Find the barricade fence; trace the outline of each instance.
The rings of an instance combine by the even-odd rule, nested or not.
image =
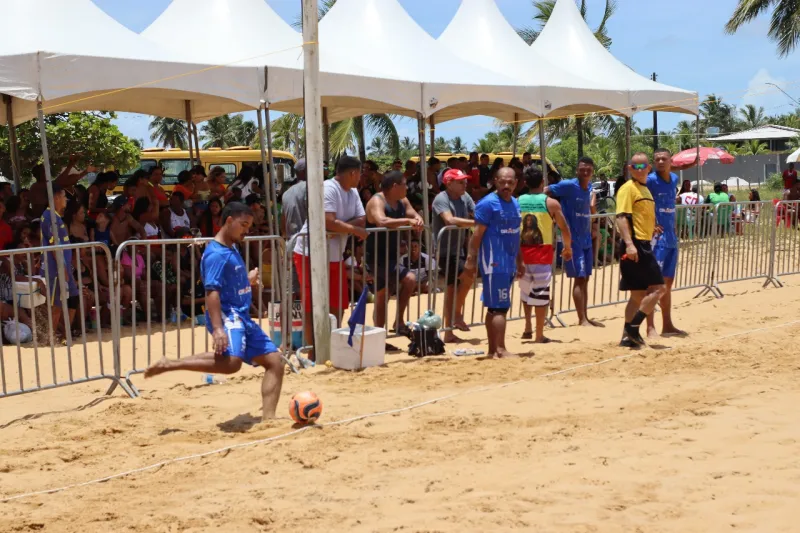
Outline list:
[[[200,271],[200,258],[209,238],[128,241],[111,251],[104,244],[90,243],[56,247],[30,248],[0,252],[0,319],[14,321],[2,328],[24,333],[21,323],[33,330],[32,340],[9,333],[0,349],[0,397],[103,379],[112,381],[109,393],[119,384],[131,396],[138,394],[130,379],[161,357],[181,358],[210,350],[210,338],[205,321],[205,292]],[[479,271],[473,278],[463,273],[471,229],[448,226],[431,236],[429,228],[370,228],[361,236],[329,234],[328,241],[331,312],[339,328],[345,324],[364,287],[374,295],[367,308],[367,325],[386,328],[389,337],[404,335],[405,325],[430,309],[443,317],[445,331],[482,325],[485,313]],[[721,297],[724,283],[761,278],[780,287],[779,277],[800,273],[800,201],[775,202],[736,202],[714,205],[675,206],[679,257],[672,290],[695,289]],[[298,234],[286,240],[278,236],[248,236],[240,247],[248,269],[259,268],[258,286],[254,290],[251,314],[270,335],[285,357],[312,346],[309,252],[306,235]],[[614,214],[593,214],[593,273],[586,287],[587,309],[623,303],[627,294],[619,290],[620,239]],[[574,310],[574,281],[567,277],[561,257],[562,243],[557,238],[551,290],[551,318],[565,325],[560,317]],[[55,278],[55,261],[43,260],[58,251],[70,255],[75,285],[81,288],[67,306],[77,308],[73,313],[60,313],[60,294],[46,280]],[[514,282],[509,320],[524,319],[524,308]]]

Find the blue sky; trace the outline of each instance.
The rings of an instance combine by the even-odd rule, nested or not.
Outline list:
[[[777,56],[774,43],[767,39],[768,17],[761,17],[733,36],[724,34],[723,27],[737,0],[618,0],[618,10],[609,24],[609,33],[613,40],[612,54],[644,76],[656,71],[661,82],[699,92],[701,97],[714,92],[726,101],[740,106],[749,103],[764,106],[768,115],[792,110],[791,100],[765,83],[776,83],[794,97],[800,99],[800,55],[800,51],[782,60]],[[130,29],[141,32],[169,5],[171,0],[92,0],[100,7]],[[412,17],[432,36],[438,37],[457,10],[460,0],[399,0]],[[437,134],[449,138],[460,136],[470,145],[492,127],[492,120],[485,117],[472,117],[437,126]],[[532,0],[495,0],[513,26],[522,26],[532,19]],[[147,125],[150,117],[124,113],[117,121],[121,129],[128,136],[145,139],[145,146],[150,144]],[[300,0],[265,0],[288,22],[294,21],[300,12]],[[602,14],[604,0],[588,0],[589,22],[593,25]],[[659,130],[669,129],[687,116],[663,113],[659,117]],[[410,120],[402,120],[397,124],[401,136],[415,136],[416,129]],[[651,113],[642,113],[634,117],[640,127],[652,127]],[[201,39],[214,28],[194,28]]]

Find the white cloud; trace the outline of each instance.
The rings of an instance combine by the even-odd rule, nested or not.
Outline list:
[[[749,104],[764,108],[767,115],[775,115],[790,112],[795,105],[790,98],[769,83],[773,83],[791,95],[795,98],[800,97],[800,87],[795,83],[790,82],[783,78],[772,76],[766,68],[762,68],[749,80],[747,91],[737,103],[740,107]]]

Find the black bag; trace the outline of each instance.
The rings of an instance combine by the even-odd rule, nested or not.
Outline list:
[[[445,345],[438,335],[438,330],[425,328],[416,323],[412,325],[408,336],[411,342],[408,349],[408,354],[417,357],[423,357],[433,355],[441,355],[446,353]]]

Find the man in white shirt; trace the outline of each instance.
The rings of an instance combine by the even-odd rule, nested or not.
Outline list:
[[[415,236],[411,241],[409,254],[400,256],[399,261],[405,268],[414,273],[419,283],[421,293],[429,293],[428,276],[428,271],[434,271],[436,267],[435,260],[425,253],[421,252],[421,245],[418,237]]]
[[[361,163],[359,159],[344,155],[339,161],[335,178],[324,181],[324,203],[326,232],[340,235],[328,239],[328,250],[330,297],[330,313],[337,317],[337,323],[341,323],[342,313],[349,305],[349,290],[347,273],[343,258],[343,254],[348,236],[351,235],[361,240],[366,238],[366,214],[357,190],[361,171]],[[312,310],[311,291],[310,260],[306,237],[299,237],[295,246],[293,260],[302,289],[302,297],[306,313],[310,315]],[[304,332],[307,344],[313,343],[313,328],[307,327]],[[300,235],[307,235],[308,230],[307,220],[300,231]]]

